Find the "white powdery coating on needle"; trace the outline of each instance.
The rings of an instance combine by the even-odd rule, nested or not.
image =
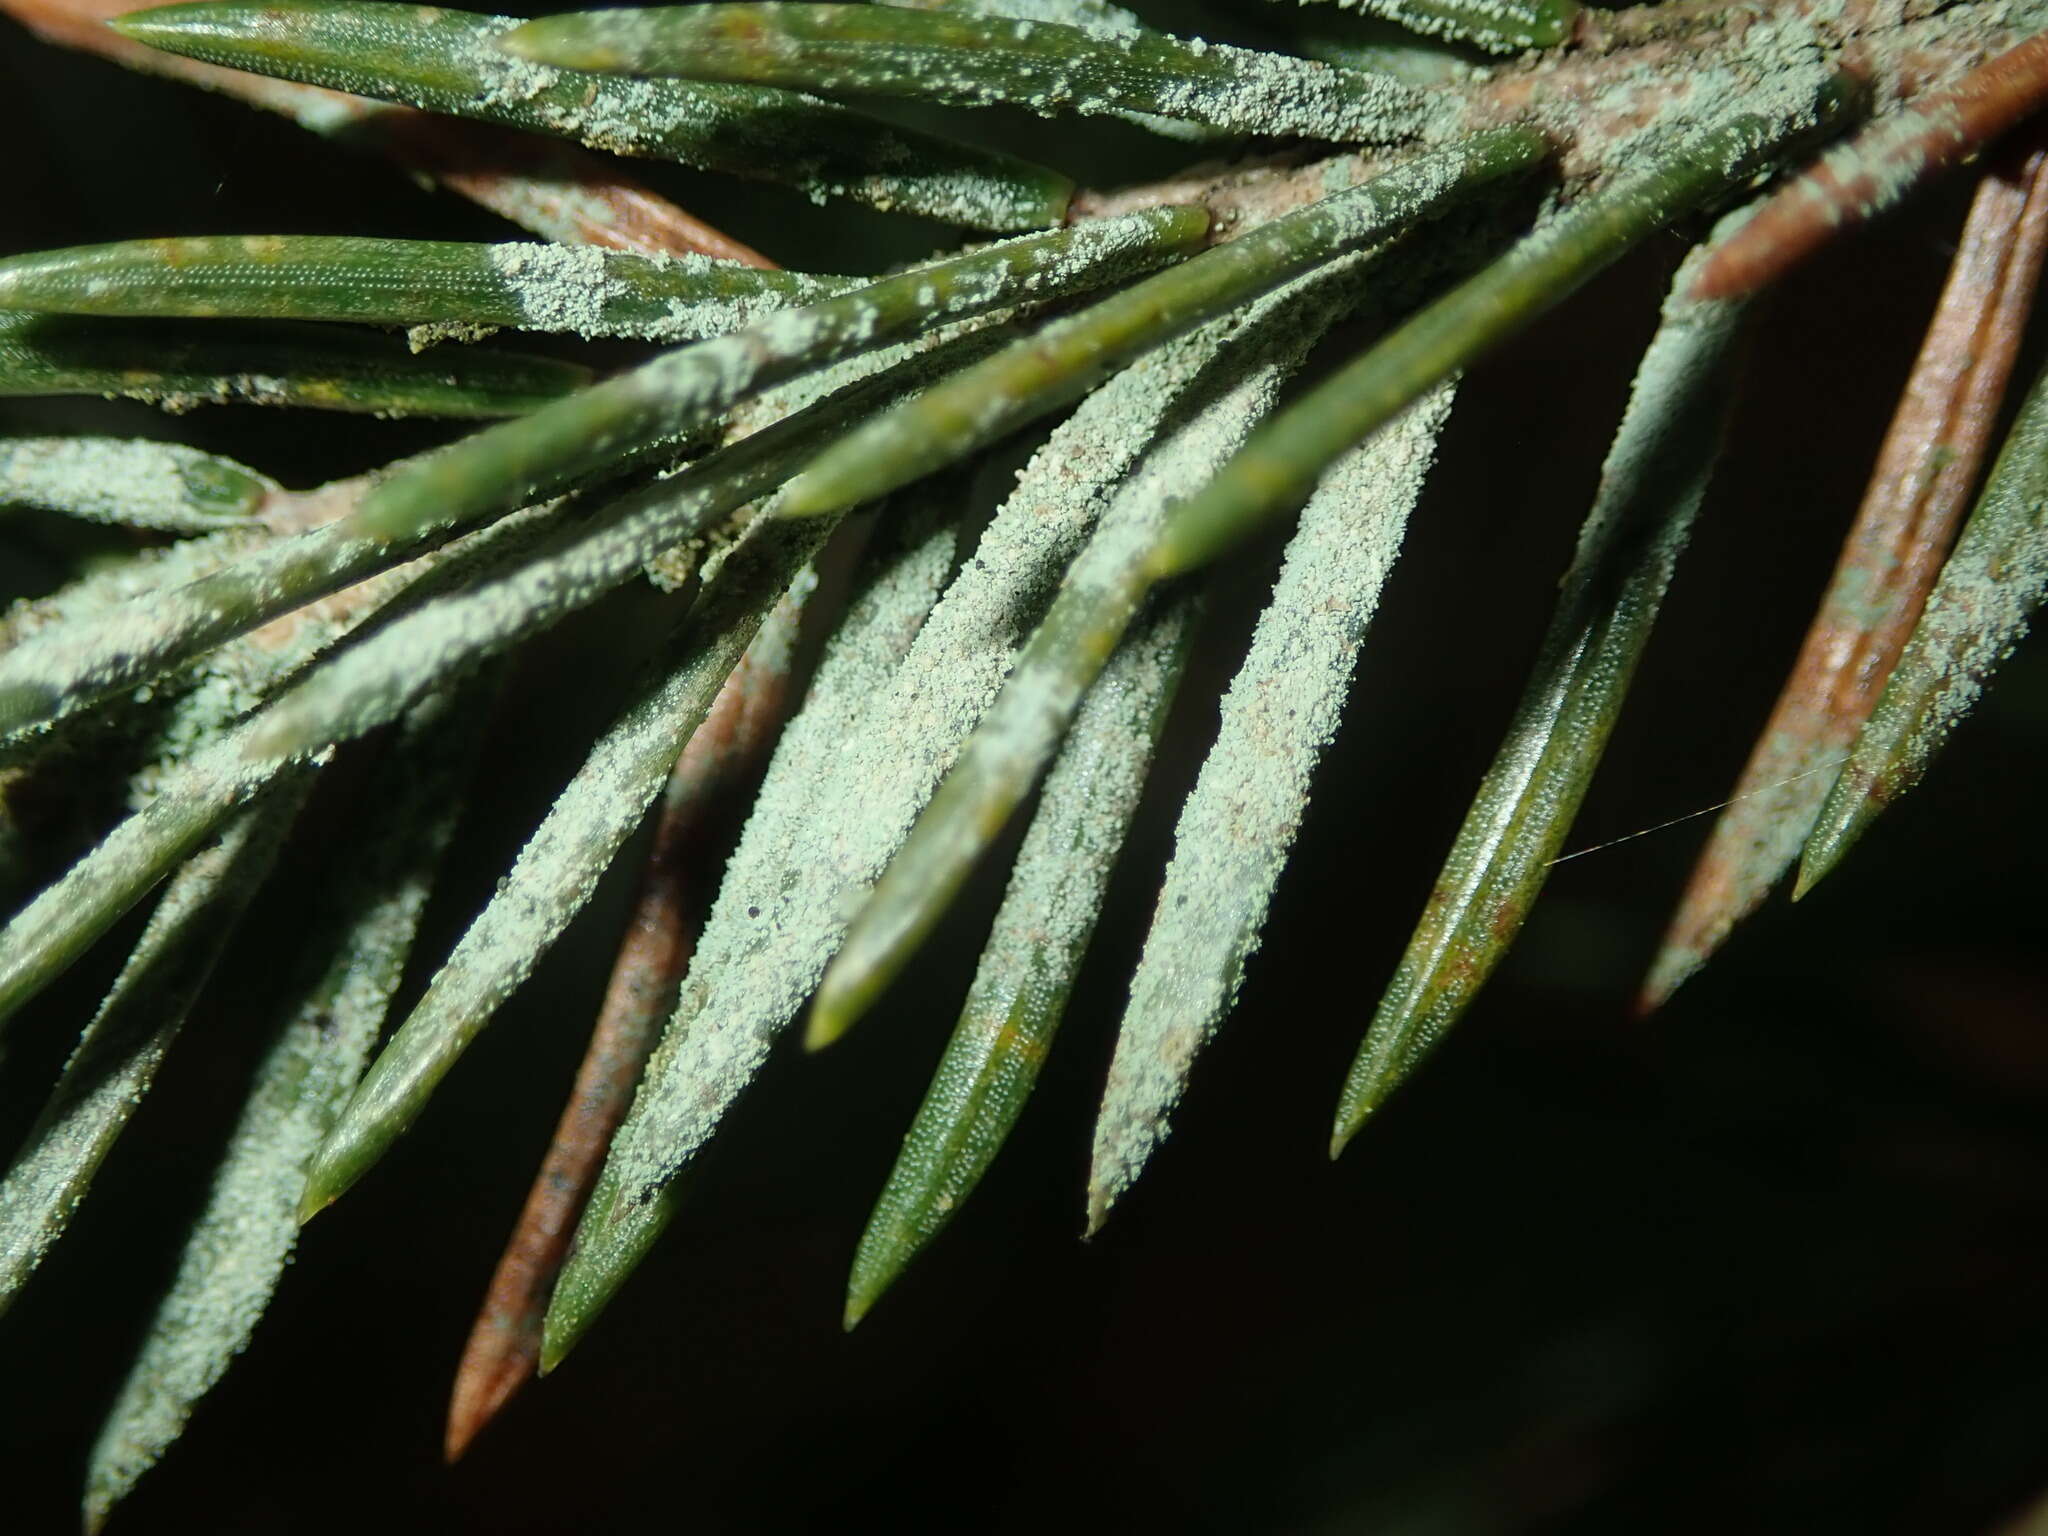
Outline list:
[[[32,506],[103,522],[173,532],[205,532],[230,527],[254,511],[263,493],[277,489],[268,479],[180,444],[83,437],[0,440],[0,505]]]
[[[1114,283],[1171,258],[1168,231],[1182,226],[1179,211],[1152,210],[1051,233],[991,243],[965,257],[946,258],[802,308],[774,313],[741,331],[680,349],[563,401],[555,410],[500,430],[500,441],[533,430],[548,430],[565,417],[580,424],[574,434],[584,459],[641,450],[657,439],[712,421],[754,393],[826,364],[995,309]],[[494,443],[488,433],[472,441]]]
[[[1273,408],[1279,390],[1316,337],[1350,306],[1365,258],[1352,255],[1307,274],[1216,325],[1227,329],[1207,383],[1193,394],[1200,408],[1183,419],[1120,490],[1096,535],[1068,572],[1060,599],[1093,645],[1115,639],[1144,593],[1138,577],[1163,531],[1169,507],[1213,479]],[[1094,674],[1076,655],[1034,652],[1012,677],[975,735],[961,769],[978,788],[978,813],[931,820],[919,830],[928,869],[958,868],[978,855],[985,840],[980,824],[1004,796],[1020,798],[1054,751]]]
[[[1145,783],[1157,737],[1155,728],[1179,677],[1184,643],[1194,612],[1184,592],[1135,624],[1085,696],[1046,780],[970,991],[969,1009],[1000,1018],[1027,991],[1064,994],[1070,987],[1100,913],[1102,898]]]
[[[603,253],[595,246],[516,243],[493,246],[489,254],[493,269],[505,280],[527,326],[538,331],[571,333],[587,337],[609,334],[606,311],[623,295],[613,290],[623,287],[609,277]]]
[[[880,93],[968,106],[1007,104],[1048,116],[1071,112],[1131,117],[1147,113],[1241,134],[1298,135],[1344,142],[1395,143],[1443,122],[1446,104],[1386,76],[1277,53],[1235,47],[1122,25],[1101,26],[1009,18],[994,6],[976,9],[982,21],[1011,23],[973,28],[973,43],[870,40],[796,44],[804,86],[833,94]],[[667,60],[679,53],[662,11],[609,11],[589,28],[624,58]],[[772,56],[782,39],[772,19],[761,42]]]
[[[982,229],[1026,229],[1045,223],[1041,187],[1005,171],[999,158],[960,148],[948,164],[942,142],[903,132],[839,104],[799,92],[741,85],[642,79],[559,70],[498,52],[493,39],[476,46],[472,61],[480,76],[491,81],[476,115],[561,134],[598,150],[628,156],[661,157],[710,170],[760,175],[793,185],[819,204],[839,195],[887,211],[898,209]],[[858,169],[834,141],[835,129],[851,148],[865,141],[873,159]],[[566,106],[557,86],[581,84]],[[507,31],[518,22],[494,17]]]
[[[1390,77],[1272,53],[1212,45],[1205,51],[1216,64],[1230,69],[1228,79],[1188,80],[1161,88],[1160,105],[1167,116],[1204,121],[1244,133],[1298,135],[1340,143],[1396,143],[1436,130],[1449,122],[1449,105]]]
[[[803,564],[830,533],[834,519],[795,524],[764,515],[704,573],[705,588],[678,638],[670,642],[671,670],[647,683],[596,744],[517,859],[373,1068],[334,1132],[333,1142],[363,1142],[393,1125],[401,1128],[496,1010],[524,981],[590,896],[619,849],[670,776],[676,758],[775,603],[788,591],[799,602],[816,580]],[[850,381],[888,361],[919,359],[900,379],[905,388],[919,381],[918,367],[942,366],[943,344],[957,337],[942,329],[903,347],[861,357],[783,391],[783,404],[793,407],[829,383]],[[727,576],[729,560],[745,552],[754,569]]]
[[[743,506],[788,477],[794,454],[800,462],[804,438],[785,430],[782,453],[726,474],[715,456],[613,503],[599,514],[553,539],[533,559],[410,613],[334,660],[276,712],[271,726],[298,747],[350,738],[391,719],[423,690],[425,683],[495,653],[625,582],[664,547],[730,513],[744,526]],[[745,413],[748,425],[760,422],[827,435],[836,428],[799,413],[870,378],[880,387],[822,405],[826,414],[876,408],[942,366],[949,346],[973,335],[971,328],[947,328],[914,342],[869,353],[801,379]],[[728,541],[699,561],[698,576],[710,584],[736,545]]]
[[[864,289],[803,310],[777,313],[742,332],[683,349],[560,403],[587,423],[575,446],[590,457],[641,450],[721,414],[752,391],[823,363],[874,349],[858,366],[871,370],[897,355],[880,349],[882,339],[922,331],[934,345],[949,335],[938,319],[985,314],[1008,301],[1054,296],[1077,286],[1114,281],[1157,258],[1162,217],[1152,213],[1114,220],[1052,237],[1026,237],[985,248],[964,271],[959,267],[929,310],[880,312]],[[218,590],[206,585],[168,593],[160,601],[101,614],[89,625],[52,630],[0,656],[0,690],[21,685],[56,699],[82,699],[146,675],[163,655],[253,608],[275,613],[304,601],[307,568],[340,569],[389,554],[388,540],[344,518],[254,555],[239,565],[243,588],[225,608]],[[486,432],[454,446],[450,453],[477,455],[505,439]],[[446,511],[437,499],[418,512],[429,519]]]
[[[310,1160],[362,1070],[396,991],[459,803],[453,794],[496,688],[482,686],[459,703],[439,699],[415,716],[413,751],[385,771],[399,782],[396,810],[381,795],[383,845],[364,860],[325,974],[310,990],[265,1055],[215,1177],[206,1207],[188,1237],[180,1267],[91,1453],[85,1502],[88,1523],[96,1526],[180,1434],[195,1404],[216,1384],[254,1332],[294,1248],[299,1226],[296,1212]],[[418,742],[420,724],[432,735]]]
[[[1815,28],[1814,19],[1787,12],[1755,23],[1744,32],[1739,46],[1686,75],[1682,91],[1633,131],[1613,139],[1602,152],[1603,164],[1617,178],[1656,169],[1738,124],[1745,131],[1725,138],[1720,151],[1733,162],[1781,147],[1789,136],[1818,126],[1820,105],[1832,92],[1837,62]],[[1639,100],[1644,80],[1626,73],[1593,96],[1595,112],[1629,114]],[[1578,110],[1561,119],[1539,111],[1537,119],[1553,131],[1577,127]]]
[[[697,954],[745,952],[765,932],[757,892],[788,884],[800,876],[796,851],[823,814],[832,814],[840,785],[834,775],[847,743],[857,735],[863,714],[886,689],[927,620],[953,566],[958,531],[950,523],[892,554],[873,572],[834,632],[802,708],[783,732],[699,943]]]
[[[676,759],[775,605],[786,598],[800,604],[816,581],[805,562],[830,529],[821,525],[795,530],[769,526],[756,542],[776,541],[763,560],[757,587],[708,593],[668,653],[669,670],[652,675],[592,748],[503,877],[483,911],[467,929],[352,1101],[336,1135],[364,1135],[364,1127],[407,1123],[423,1086],[429,1089],[522,984],[583,906],[672,773]]]
[[[1103,33],[1136,33],[1144,30],[1141,20],[1132,12],[1101,0],[879,0],[899,8],[941,12],[985,18],[1006,18],[1084,27]],[[1218,130],[1206,124],[1178,121],[1142,113],[1121,111],[1111,114],[1165,137],[1195,141],[1230,135],[1228,130]]]
[[[723,294],[713,291],[720,285],[752,287],[755,272],[699,255],[649,257],[602,250],[594,246],[521,242],[490,246],[490,264],[519,312],[521,329],[593,337],[621,337],[676,342],[729,334],[747,327],[772,312],[814,302],[862,285],[864,280],[777,273],[750,292]]]
[[[1412,0],[1333,0],[1340,9],[1356,9],[1363,14],[1387,20],[1416,35],[1466,41],[1493,52],[1518,52],[1532,45],[1532,27],[1539,18],[1540,5],[1528,0],[1439,0],[1419,4]]]
[[[1837,795],[1852,787],[1886,783],[1893,799],[1917,782],[1952,731],[1976,704],[1994,673],[2023,640],[2048,591],[2048,421],[2048,371],[2033,384],[1982,495],[1942,571],[1888,685],[1855,747]]]
[[[441,112],[568,137],[605,152],[670,159],[705,169],[789,182],[819,201],[836,194],[981,228],[1020,229],[1053,223],[1047,175],[1001,156],[887,124],[846,107],[796,92],[702,82],[629,80],[526,63],[498,49],[497,39],[520,19],[396,4],[361,4],[332,12],[289,15],[282,24],[295,47],[255,60],[248,30],[186,35],[164,45],[185,56]]]
[[[152,741],[159,760],[133,777],[130,784],[130,808],[140,809],[166,790],[179,794],[177,774],[237,721],[252,714],[321,657],[328,667],[345,663],[370,645],[353,646],[334,656],[324,655],[373,615],[387,612],[397,629],[411,616],[401,610],[488,574],[527,546],[553,513],[550,507],[524,510],[428,554],[359,583],[339,600],[301,607],[279,624],[234,637],[135,691],[139,699],[166,687],[181,692]],[[233,738],[251,775],[264,777],[267,758],[247,749],[250,737],[246,727]]]
[[[141,550],[95,570],[44,597],[17,601],[0,619],[0,653],[4,653],[45,628],[120,613],[140,598],[170,591],[214,572],[269,541],[269,530],[259,524],[247,523],[214,533]]]
[[[673,1019],[646,1073],[632,1112],[613,1145],[612,1164],[629,1199],[639,1199],[696,1154],[765,1059],[772,1041],[808,997],[839,944],[857,900],[879,875],[1002,686],[1007,670],[1065,567],[1098,515],[1136,531],[1158,519],[1166,497],[1191,491],[1249,432],[1312,337],[1333,317],[1327,283],[1347,292],[1356,267],[1347,261],[1289,285],[1249,309],[1212,323],[1131,366],[1085,400],[1034,457],[959,578],[919,633],[891,687],[846,735],[828,791],[808,803],[789,856],[755,867],[744,837],[701,939]],[[1190,389],[1204,404],[1192,421],[1180,419]],[[1116,549],[1130,536],[1123,532],[1090,547]],[[1145,466],[1127,482],[1133,461],[1149,449]]]
[[[1130,1186],[1167,1130],[1193,1062],[1235,1000],[1247,961],[1259,943],[1268,905],[1304,814],[1316,761],[1337,730],[1360,645],[1448,415],[1453,387],[1444,385],[1422,399],[1382,433],[1338,462],[1304,510],[1275,589],[1240,671],[1221,703],[1220,732],[1178,821],[1175,856],[1168,870],[1120,1032],[1095,1133],[1090,1182],[1091,1224]]]
[[[303,783],[243,812],[212,846],[192,856],[171,880],[134,950],[79,1042],[37,1124],[0,1185],[0,1310],[4,1310],[65,1228],[100,1166],[142,1099],[253,889],[262,881],[302,798]]]
[[[769,1044],[810,993],[844,930],[850,899],[878,873],[999,687],[1015,653],[1106,501],[1212,349],[1191,340],[1138,362],[1088,398],[1034,456],[965,567],[920,630],[900,666],[862,688],[834,689],[828,725],[805,726],[813,703],[790,726],[705,926],[675,1015],[645,1076],[638,1100],[614,1147],[632,1189],[695,1152],[764,1060]]]
[[[279,774],[282,763],[257,745],[260,716],[223,729],[313,656],[390,603],[419,600],[484,568],[523,538],[530,511],[482,531],[421,562],[380,577],[371,599],[337,617],[299,617],[281,640],[244,637],[202,658],[179,685],[186,688],[155,744],[160,761],[134,777],[129,788],[136,810],[0,928],[0,986],[45,965],[50,949],[67,947],[82,928],[96,935],[166,873],[192,822],[213,825]],[[208,538],[177,547],[214,543]]]
[[[1017,1093],[1027,1090],[1056,1028],[1102,911],[1103,899],[1146,783],[1166,710],[1180,677],[1196,602],[1185,589],[1136,623],[1087,694],[1047,777],[956,1028],[862,1240],[853,1271],[856,1293],[895,1268],[894,1253],[907,1236],[927,1242],[969,1194],[1015,1122]],[[1021,1013],[1037,1022],[1030,1048],[1019,1048],[1012,1021]]]
[[[1136,32],[1142,24],[1132,12],[1101,0],[880,0],[898,8],[982,17],[1018,19],[1097,28],[1105,31]]]

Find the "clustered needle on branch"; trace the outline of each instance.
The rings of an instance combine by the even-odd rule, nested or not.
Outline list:
[[[1597,14],[1566,0],[1369,0],[1418,41],[1341,61],[1164,33],[1104,0],[894,0],[876,5],[714,4],[517,20],[364,0],[207,0],[115,15],[103,0],[0,0],[42,36],[222,90],[429,175],[543,238],[491,244],[272,235],[178,237],[0,257],[0,395],[86,394],[507,420],[336,485],[294,494],[253,468],[158,442],[0,437],[0,500],[167,535],[8,615],[0,639],[0,875],[35,866],[34,832],[7,809],[21,785],[125,780],[131,812],[0,929],[0,1027],[162,886],[144,932],[0,1187],[0,1308],[64,1230],[323,772],[342,751],[378,760],[358,873],[335,887],[167,1298],[91,1458],[86,1514],[97,1526],[169,1444],[253,1330],[304,1220],[379,1161],[561,934],[657,802],[655,843],[588,1060],[467,1350],[446,1441],[456,1456],[526,1378],[564,1358],[680,1208],[685,1173],[799,1011],[820,1048],[872,1008],[1035,789],[1038,797],[962,1015],[855,1256],[845,1315],[852,1327],[959,1209],[1021,1115],[1076,979],[1220,558],[1300,514],[1180,824],[1097,1120],[1085,1208],[1092,1231],[1136,1182],[1236,996],[1463,371],[1659,231],[1690,236],[1524,695],[1339,1099],[1337,1151],[1467,1010],[1520,927],[1574,819],[1713,474],[1755,293],[1792,261],[2013,129],[2048,89],[2048,0],[1904,11],[1868,0],[1764,9],[1696,0]],[[1989,164],[1951,284],[1794,693],[1799,793],[1730,819],[1647,991],[1667,996],[1804,849],[1803,890],[1919,775],[2048,592],[2041,510],[2048,385],[2037,383],[1945,567],[1940,559],[1973,489],[2042,261],[2042,156],[2030,139]],[[385,1032],[506,655],[647,573],[669,590],[673,618],[555,804],[405,1017]],[[786,271],[632,181],[604,155],[663,160],[955,225],[981,243],[885,275]],[[888,98],[1116,119],[1238,155],[1144,187],[1103,190],[959,134],[905,129],[868,107]],[[754,809],[693,945],[682,900],[693,828],[717,789],[766,756]],[[611,377],[481,342],[498,329],[639,340],[667,349]],[[839,614],[809,614],[816,558],[858,510],[873,509],[871,549]],[[1039,421],[1050,433],[968,550],[981,455]],[[802,704],[778,731],[799,620],[830,626]],[[1309,352],[1346,317],[1368,340],[1352,361],[1290,392]],[[1257,20],[1285,44],[1290,12],[1269,5]]]

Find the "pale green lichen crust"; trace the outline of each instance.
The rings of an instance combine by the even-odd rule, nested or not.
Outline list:
[[[1247,963],[1259,944],[1268,906],[1305,813],[1316,763],[1338,728],[1356,658],[1450,410],[1452,387],[1445,384],[1416,403],[1384,432],[1340,460],[1306,507],[1240,670],[1221,702],[1218,734],[1178,820],[1175,854],[1162,886],[1115,1049],[1096,1127],[1089,1182],[1089,1226],[1099,1226],[1111,1204],[1130,1187],[1167,1131],[1195,1059],[1235,1002]]]

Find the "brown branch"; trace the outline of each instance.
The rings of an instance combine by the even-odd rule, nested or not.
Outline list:
[[[1583,9],[1572,43],[1492,66],[1483,82],[1464,94],[1444,137],[1513,123],[1537,127],[1559,144],[1557,171],[1568,193],[1576,197],[1608,176],[1617,151],[1668,114],[1701,111],[1697,87],[1757,23],[1769,23],[1790,61],[1812,46],[1861,83],[1872,102],[1886,107],[1931,101],[1929,90],[1961,91],[1999,55],[2025,45],[2001,7],[1954,7],[1945,0],[1805,0],[1773,7],[1745,0],[1670,0],[1613,12]],[[1419,149],[1415,144],[1298,163],[1298,154],[1259,167],[1201,165],[1146,184],[1077,193],[1072,205],[1074,218],[1095,218],[1168,203],[1199,203],[1213,213],[1212,240],[1286,212],[1377,174]],[[2018,89],[2010,78],[1996,74],[2002,93]]]
[[[1794,859],[1832,781],[1825,770],[1846,751],[1883,689],[1944,560],[1987,453],[2048,247],[2048,135],[2037,133],[1983,174],[1951,271],[1829,587],[1795,667],[1690,880],[1638,1002],[1645,1012],[1661,1004],[1763,900]]]
[[[759,760],[779,721],[788,679],[789,644],[801,605],[787,598],[725,685],[680,758],[664,797],[641,883],[584,1060],[544,1161],[490,1284],[458,1368],[445,1435],[445,1457],[453,1463],[537,1368],[545,1311],[574,1229],[681,982],[693,945],[684,910],[689,871],[699,847],[707,807]]]
[[[592,244],[649,255],[700,254],[772,269],[771,260],[687,213],[604,160],[574,146],[180,58],[129,41],[102,25],[107,19],[140,8],[131,0],[0,0],[0,8],[44,40],[101,56],[134,70],[178,79],[284,115],[321,135],[374,148],[412,172],[437,182],[523,227],[554,241]]]

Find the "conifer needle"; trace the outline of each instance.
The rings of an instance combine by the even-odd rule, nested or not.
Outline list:
[[[176,413],[209,404],[239,403],[382,415],[484,419],[521,415],[558,400],[591,378],[588,370],[578,364],[490,349],[435,356],[415,356],[401,340],[317,327],[245,326],[227,323],[0,313],[0,397],[95,396],[135,399]]]
[[[1364,14],[1389,21],[1418,35],[1471,44],[1495,53],[1518,53],[1528,49],[1554,46],[1569,39],[1581,8],[1577,0],[1337,0],[1340,5],[1353,5]]]
[[[2048,247],[2048,152],[2035,148],[1990,168],[1980,182],[1941,299],[1908,379],[1830,585],[1789,677],[1696,866],[1644,984],[1638,1007],[1646,1012],[1662,1004],[1759,904],[1797,856],[1834,776],[1826,770],[1842,758],[1874,705],[1935,580],[1987,454]]]
[[[805,706],[785,733],[704,930],[689,976],[563,1271],[546,1326],[557,1359],[618,1291],[677,1208],[683,1173],[764,1062],[775,1039],[804,1003],[845,930],[848,900],[880,872],[994,697],[1064,567],[1082,545],[1106,502],[1135,493],[1150,449],[1197,403],[1242,387],[1212,418],[1239,432],[1277,383],[1218,321],[1124,369],[1054,429],[934,608],[952,544],[941,537],[914,541],[870,580],[826,656]],[[1329,306],[1313,302],[1296,311],[1298,325],[1311,325]]]
[[[886,5],[768,3],[701,5],[572,13],[529,22],[505,35],[501,47],[524,59],[580,70],[683,77],[855,96],[905,97],[962,106],[1016,105],[1042,114],[1128,112],[1202,122],[1228,131],[1300,135],[1342,142],[1397,143],[1431,126],[1434,103],[1414,88],[1382,76],[1283,55],[1184,40],[1153,31],[1099,29],[1051,22],[908,10]]]
[[[830,523],[804,529],[775,523],[735,551],[702,601],[676,629],[644,672],[625,707],[598,740],[418,1004],[373,1063],[313,1159],[300,1207],[301,1220],[309,1220],[357,1182],[412,1123],[446,1073],[574,917],[673,771],[675,762],[761,626],[830,531]]]
[[[211,846],[195,854],[173,877],[134,951],[92,1020],[0,1186],[0,1313],[5,1310],[59,1236],[139,1103],[254,894],[268,874],[281,840],[303,801],[308,782],[303,775],[237,816]]]
[[[1014,239],[761,320],[738,332],[678,350],[527,417],[511,432],[485,430],[409,465],[371,489],[345,517],[268,549],[175,594],[164,605],[49,636],[0,657],[0,736],[106,697],[235,634],[433,548],[462,530],[589,480],[615,476],[645,456],[676,449],[679,438],[777,382],[1007,304],[1105,283],[1154,264],[1201,237],[1207,217],[1197,210],[1168,207],[1075,229]],[[668,532],[670,542],[698,530],[687,525]]]
[[[1835,866],[1881,813],[1919,782],[1947,737],[1978,699],[1990,675],[2019,642],[2048,590],[2048,369],[2034,383],[1989,478],[1881,695],[1820,811],[1805,846],[1794,898],[1802,897]]]
[[[17,437],[0,439],[0,504],[36,507],[93,520],[165,532],[199,534],[246,526],[280,488],[265,476],[247,466],[179,444],[79,436],[54,438]]]
[[[363,1066],[397,988],[444,849],[462,807],[461,788],[473,766],[499,679],[487,678],[433,697],[406,720],[361,799],[370,813],[354,863],[332,899],[308,903],[318,913],[308,945],[312,978],[295,999],[263,1056],[205,1203],[193,1225],[175,1276],[92,1450],[84,1502],[88,1529],[95,1529],[185,1429],[187,1419],[248,1342],[290,1259],[298,1228],[292,1216],[310,1156]]]
[[[1093,1133],[1087,1188],[1087,1231],[1097,1231],[1162,1141],[1197,1060],[1234,1004],[1304,816],[1318,759],[1336,731],[1359,648],[1431,465],[1454,391],[1448,383],[1420,401],[1379,436],[1345,456],[1307,504],[1239,672],[1221,701],[1218,731],[1176,825],[1174,855],[1161,885],[1119,1030]]]
[[[1508,950],[1542,886],[1596,769],[1717,459],[1733,389],[1733,354],[1744,307],[1685,297],[1704,257],[1697,251],[1678,276],[1636,382],[1531,677],[1504,742],[1477,795],[1342,1090],[1330,1152],[1335,1157],[1463,1014]]]
[[[760,756],[780,720],[801,610],[793,591],[763,625],[684,750],[665,788],[640,882],[584,1058],[544,1159],[492,1278],[464,1349],[451,1397],[444,1441],[445,1458],[453,1464],[534,1372],[539,1362],[547,1304],[572,1235],[674,996],[692,949],[686,895],[703,871],[692,867],[705,850],[701,832],[706,814]]]
[[[613,161],[567,143],[198,62],[135,43],[102,23],[134,8],[125,0],[0,0],[0,9],[48,41],[111,59],[131,69],[185,81],[287,116],[308,131],[347,145],[379,152],[422,181],[439,184],[544,239],[659,256],[691,253],[763,267],[776,265],[760,253],[698,219],[628,175]]]
[[[510,18],[371,0],[206,0],[134,12],[111,23],[126,38],[193,59],[536,132],[559,135],[616,153],[670,159],[702,169],[787,183],[817,196],[837,196],[995,232],[1048,227],[1063,218],[1072,183],[1044,167],[894,125],[811,96],[750,86],[630,81],[524,63],[499,50],[498,40],[518,23]]]
[[[994,1161],[1025,1107],[1065,1011],[1182,671],[1195,613],[1194,595],[1181,592],[1128,634],[1085,699],[1049,773],[955,1029],[861,1238],[848,1282],[843,1325],[850,1331],[955,1215]]]
[[[1137,474],[1121,487],[1087,546],[1075,560],[994,702],[854,917],[812,1003],[805,1043],[813,1051],[831,1043],[866,1012],[921,943],[968,874],[1035,782],[1090,687],[1154,592],[1147,562],[1176,501],[1216,472],[1266,414],[1312,340],[1353,304],[1368,257],[1354,254],[1296,279],[1237,316],[1187,339],[1198,352],[1214,349],[1203,371],[1188,383],[1180,419],[1152,445]]]
[[[2029,38],[1963,77],[1954,87],[1914,98],[1909,104],[1860,130],[1774,194],[1748,226],[1696,279],[1696,298],[1733,298],[1761,290],[1824,245],[1891,208],[1941,174],[1974,155],[2048,100],[2048,33]]]
[[[791,485],[779,505],[784,515],[809,516],[850,507],[914,480],[1070,403],[1125,363],[1343,253],[1395,236],[1505,176],[1530,169],[1550,153],[1549,141],[1531,129],[1511,128],[1482,133],[1449,148],[1419,156],[1381,176],[1265,223],[1058,323],[870,424],[826,452]]]
[[[696,257],[656,259],[592,247],[286,235],[205,237],[133,241],[0,258],[0,310],[131,317],[260,318],[457,328],[457,335],[493,327],[678,341],[735,331],[773,310],[811,302],[864,284],[862,280],[769,271]]]
[[[595,386],[524,422],[516,432],[479,433],[380,490],[364,509],[364,518],[394,537],[409,529],[505,510],[549,494],[582,476],[707,422],[770,386],[835,361],[998,308],[1109,284],[1159,264],[1202,239],[1208,216],[1198,209],[1174,207],[1051,233],[1016,237],[946,261],[931,263],[795,310],[774,314],[736,333],[677,350],[620,377]]]
[[[1165,577],[1211,559],[1274,517],[1293,511],[1306,499],[1323,470],[1341,453],[1379,428],[1428,388],[1467,365],[1529,324],[1642,240],[1679,218],[1725,196],[1840,110],[1843,92],[1833,80],[1818,82],[1815,96],[1781,118],[1741,114],[1730,120],[1670,128],[1637,170],[1564,210],[1490,266],[1400,325],[1265,426],[1212,484],[1178,510],[1154,557],[1154,575]]]

